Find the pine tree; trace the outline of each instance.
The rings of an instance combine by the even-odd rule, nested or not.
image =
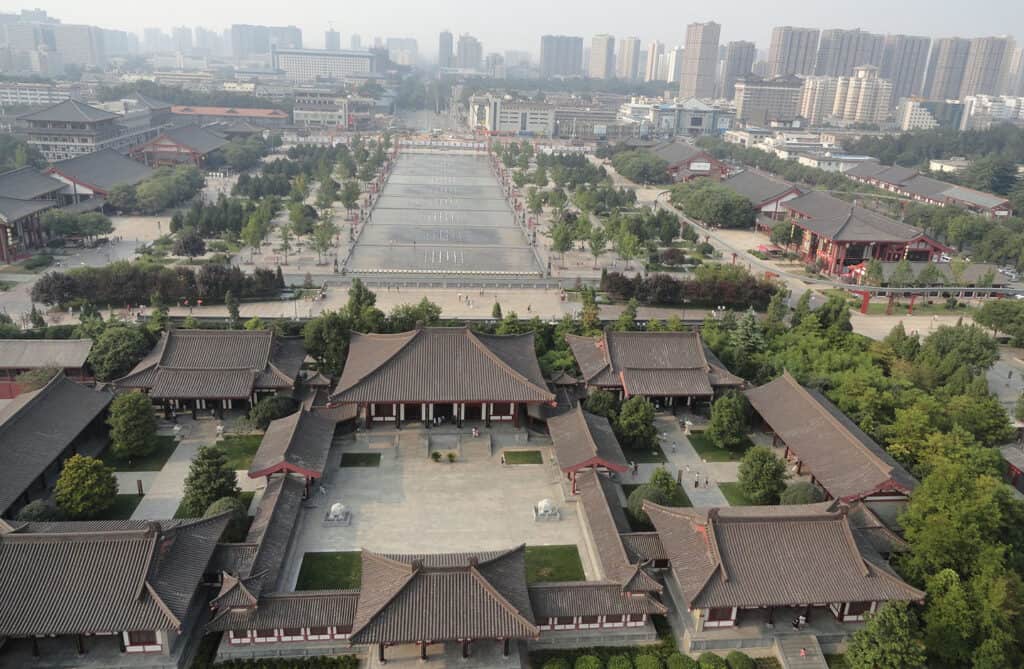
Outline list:
[[[227,467],[224,451],[217,446],[201,446],[191,464],[189,472],[184,483],[184,495],[179,508],[180,515],[193,518],[201,517],[212,503],[224,497],[236,497],[239,492],[236,472]]]

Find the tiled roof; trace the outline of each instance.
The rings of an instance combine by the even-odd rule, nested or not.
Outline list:
[[[245,543],[258,545],[248,574],[241,575],[260,578],[262,591],[271,592],[277,590],[277,582],[296,524],[304,493],[304,480],[285,474],[277,474],[270,478],[246,538]]]
[[[83,528],[76,531],[73,523],[63,523],[60,532],[32,532],[31,525],[0,536],[0,636],[56,635],[129,630],[179,630],[218,540],[229,519],[227,514],[215,517],[165,526],[153,521],[141,529],[118,530]]]
[[[797,189],[793,184],[771,178],[750,170],[744,170],[721,182],[721,184],[751,201],[753,205],[758,206],[777,199]]]
[[[862,555],[844,507],[833,508],[830,503],[807,505],[697,509],[663,507],[647,502],[644,507],[660,535],[684,599],[680,606],[697,608],[799,606],[831,602],[882,602],[891,600],[922,601],[925,594],[911,587],[889,571],[876,565],[878,557]]]
[[[60,181],[41,173],[33,167],[27,166],[0,174],[0,197],[22,200],[31,200],[50,195],[63,188],[65,184]]]
[[[566,339],[587,383],[593,385],[623,387],[630,395],[659,395],[668,396],[713,394],[711,367],[698,332],[629,332],[607,331],[598,339],[568,335]],[[713,378],[724,378],[730,385],[736,385],[730,375],[719,375]]]
[[[552,402],[556,398],[546,387],[535,355],[533,334],[506,336],[482,335],[463,328],[425,328],[399,334],[368,334],[352,333],[345,368],[331,398],[331,402],[440,402],[447,401]]]
[[[577,616],[641,614],[663,614],[667,612],[666,607],[647,594],[633,594],[624,592],[619,584],[611,582],[588,581],[584,582],[545,583],[529,585],[529,593],[535,620],[542,622],[547,618]]]
[[[574,470],[582,466],[602,466],[615,471],[624,472],[628,467],[625,457],[607,418],[588,413],[578,405],[574,409],[547,421],[559,467],[564,471]]]
[[[177,144],[185,147],[204,155],[225,146],[229,142],[222,137],[196,125],[187,125],[168,128],[162,135]],[[154,141],[159,142],[160,138]]]
[[[596,551],[596,558],[600,566],[604,578],[619,584],[624,590],[634,588],[639,592],[659,592],[662,588],[636,564],[631,563],[622,542],[607,499],[602,489],[599,474],[593,469],[579,470],[576,476],[577,490],[581,509]]]
[[[277,109],[218,107],[178,105],[171,106],[171,112],[176,115],[217,116],[248,118],[288,119],[288,113]]]
[[[118,387],[147,389],[154,398],[246,398],[255,389],[291,389],[299,372],[303,355],[300,340],[276,339],[271,331],[209,330],[175,330],[163,333],[157,345],[128,375],[114,381]]]
[[[884,215],[844,201],[820,191],[812,191],[783,203],[783,207],[807,217],[796,220],[796,224],[830,240],[857,242],[908,242],[923,236],[923,231],[910,225],[896,221]]]
[[[86,185],[107,195],[115,186],[128,185],[136,185],[152,176],[153,170],[147,166],[123,156],[110,148],[54,163],[48,172],[58,174],[72,181]]]
[[[335,423],[303,410],[300,410],[290,415],[271,422],[266,431],[249,467],[249,476],[253,478],[264,476],[276,471],[289,471],[322,477],[335,428]]]
[[[650,149],[652,153],[665,160],[671,165],[683,162],[689,161],[706,153],[700,148],[690,143],[676,141],[656,145]]]
[[[5,197],[0,196],[0,221],[7,223],[14,223],[26,217],[44,210],[54,207],[56,203],[51,200],[24,200]]]
[[[210,566],[210,572],[226,572],[237,575],[249,574],[259,546],[255,543],[219,543],[216,548]]]
[[[1002,196],[975,190],[961,186],[952,185],[941,193],[946,198],[982,208],[992,208],[1009,204],[1009,200]]]
[[[260,597],[258,607],[246,609],[221,608],[207,626],[207,631],[217,631],[286,628],[298,626],[351,628],[359,596],[359,591],[331,590],[327,591],[309,591],[267,594]]]
[[[93,342],[88,339],[54,340],[22,339],[0,339],[0,368],[15,369],[27,369],[51,366],[62,368],[80,368],[85,366]]]
[[[71,381],[62,374],[58,374],[42,388],[19,395],[0,410],[0,471],[3,477],[3,484],[0,488],[0,513],[10,507],[18,498],[65,450],[72,442],[107,406],[113,398],[109,393],[96,391]]]
[[[667,556],[659,536],[656,532],[632,532],[620,534],[620,538],[631,561],[635,563],[640,563],[652,560],[665,560]]]
[[[476,554],[408,555],[384,555],[362,551],[362,585],[353,624],[352,641],[356,643],[390,642],[401,643],[426,640],[445,641],[467,638],[477,639],[496,638],[526,639],[538,637],[539,632],[535,626],[525,579],[524,548],[520,547],[508,551]]]
[[[953,184],[920,174],[916,169],[897,166],[884,166],[875,164],[857,166],[846,173],[850,177],[876,181],[896,188],[909,194],[940,201],[949,200],[984,209],[1006,206],[1010,203],[1005,197]]]
[[[90,105],[75,99],[70,98],[44,109],[19,116],[19,120],[45,122],[95,122],[118,118],[118,115]]]
[[[849,501],[879,490],[898,490],[908,493],[918,482],[881,447],[855,425],[830,402],[818,393],[802,387],[787,371],[782,376],[765,385],[745,391],[752,406],[771,428],[803,463],[807,471],[835,498]]]

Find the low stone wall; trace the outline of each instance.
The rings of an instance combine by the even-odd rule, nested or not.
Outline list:
[[[641,627],[617,628],[608,628],[585,630],[558,630],[542,632],[539,639],[527,642],[529,651],[545,649],[565,649],[584,648],[600,646],[630,646],[656,644],[659,640],[655,629],[652,623],[648,622]]]

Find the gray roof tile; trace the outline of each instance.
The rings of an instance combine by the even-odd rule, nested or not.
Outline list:
[[[559,465],[564,472],[583,466],[603,466],[616,471],[626,471],[628,467],[625,457],[607,418],[587,413],[578,404],[574,409],[548,420],[548,426]]]
[[[151,177],[154,171],[145,165],[124,156],[111,149],[106,149],[55,163],[50,168],[50,173],[56,173],[78,183],[84,184],[105,194],[120,185],[135,185]]]
[[[20,200],[32,200],[49,196],[65,187],[63,182],[41,173],[33,167],[27,166],[0,174],[0,196]]]
[[[303,410],[300,410],[290,415],[271,422],[249,467],[249,477],[256,478],[278,471],[284,470],[313,476],[320,478],[324,471],[335,428],[334,422]]]
[[[88,339],[54,340],[14,339],[0,339],[0,368],[17,369],[27,369],[51,366],[62,368],[80,368],[85,366],[93,342]]]
[[[590,581],[584,582],[544,583],[529,586],[530,599],[536,620],[542,623],[546,618],[577,616],[643,614],[663,614],[667,612],[666,607],[649,595],[624,592],[619,584],[611,582]]]

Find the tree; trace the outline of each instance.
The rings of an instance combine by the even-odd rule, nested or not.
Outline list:
[[[102,381],[111,381],[127,374],[142,358],[149,351],[150,342],[140,328],[127,325],[115,325],[108,325],[95,341],[88,357],[89,364],[98,379]]]
[[[64,372],[61,368],[50,366],[46,366],[29,370],[21,373],[15,378],[15,382],[20,392],[28,392],[40,389],[45,386],[58,374]]]
[[[64,515],[60,509],[42,499],[38,499],[29,503],[20,509],[16,516],[16,520],[23,522],[51,522],[60,521],[65,519]]]
[[[440,321],[441,307],[424,297],[418,304],[412,304],[398,305],[392,309],[387,318],[387,330],[394,332],[404,332],[412,330],[420,326],[428,326],[435,325]]]
[[[615,394],[609,391],[600,388],[592,391],[584,402],[584,408],[590,413],[608,418],[613,423],[618,415],[619,401]]]
[[[741,487],[746,496],[757,505],[778,504],[781,494],[786,488],[786,480],[788,476],[785,462],[774,455],[770,448],[763,446],[755,446],[745,453],[739,465],[738,478]]]
[[[230,289],[224,294],[224,302],[228,312],[228,320],[231,328],[237,328],[240,318],[239,300]]]
[[[612,159],[612,165],[619,174],[626,178],[638,183],[650,183],[659,184],[668,182],[668,162],[651,152],[642,150],[619,152]]]
[[[775,224],[771,229],[769,238],[772,243],[787,248],[792,244],[794,233],[794,225],[787,223],[781,222]]]
[[[220,541],[225,542],[241,542],[245,540],[245,536],[248,526],[248,510],[242,501],[237,496],[225,496],[215,501],[208,506],[202,517],[207,518],[227,513],[231,515]]]
[[[346,309],[336,311],[327,311],[306,323],[303,329],[304,346],[306,350],[317,362],[320,370],[329,375],[336,376],[340,374],[344,365],[348,347],[349,333],[352,328],[352,321]]]
[[[625,263],[625,268],[629,269],[630,265],[630,261],[638,256],[640,251],[640,242],[638,237],[634,234],[630,232],[625,232],[616,237],[616,251],[619,256]]]
[[[887,282],[890,287],[906,287],[914,285],[916,279],[915,278],[912,267],[907,259],[903,258],[895,266]]]
[[[157,427],[152,404],[148,396],[140,392],[131,392],[116,396],[110,406],[107,422],[110,427],[111,449],[115,457],[123,461],[130,462],[135,458],[151,453],[154,447]]]
[[[627,502],[627,509],[631,517],[640,524],[650,524],[649,517],[643,509],[643,505],[646,501],[663,506],[670,506],[670,497],[662,488],[648,484],[642,484],[632,491],[629,496]]]
[[[824,494],[819,487],[809,482],[798,482],[787,486],[780,496],[779,503],[783,505],[809,504],[824,501]]]
[[[251,249],[250,258],[251,262],[255,253],[260,247],[267,233],[266,227],[256,214],[251,214],[241,232],[241,238],[244,244]]]
[[[626,448],[636,450],[653,448],[655,444],[656,430],[654,423],[655,412],[653,404],[646,397],[640,396],[635,396],[622,403],[614,425],[616,434],[619,440]]]
[[[180,256],[195,257],[205,254],[206,250],[206,245],[204,240],[194,228],[187,227],[179,232],[173,248],[173,253]]]
[[[184,483],[184,493],[178,515],[188,518],[201,518],[212,503],[224,497],[237,497],[239,491],[236,472],[228,467],[225,454],[222,449],[216,446],[201,446],[193,459]]]
[[[95,518],[101,514],[114,503],[118,490],[118,485],[113,469],[103,464],[102,460],[78,454],[66,460],[54,490],[54,495],[57,505],[70,519],[83,520]]]
[[[279,226],[280,245],[279,249],[284,255],[284,265],[288,265],[288,254],[292,248],[291,242],[293,238],[293,229],[291,224],[286,223]]]
[[[923,614],[924,637],[925,647],[934,665],[949,667],[960,667],[969,666],[971,651],[974,645],[973,638],[976,631],[975,614],[972,604],[958,574],[953,569],[944,569],[928,579],[927,586],[927,606]]]
[[[636,299],[632,298],[628,302],[619,316],[611,327],[612,330],[625,332],[637,329],[638,303]]]
[[[846,661],[850,669],[925,669],[926,660],[917,619],[906,602],[888,602],[876,613],[869,616],[866,625],[856,632],[849,644],[846,655]]]
[[[756,669],[757,665],[753,659],[747,655],[739,651],[730,651],[726,657],[726,663],[729,669]]]
[[[499,302],[496,300],[492,308],[491,316],[493,319],[500,320],[503,318],[502,312],[502,308]]]
[[[713,402],[711,413],[711,417],[704,434],[712,443],[721,448],[737,451],[741,449],[748,443],[749,421],[749,405],[744,395],[735,391],[728,391]]]
[[[296,409],[296,404],[294,399],[287,397],[274,395],[262,398],[257,403],[250,411],[249,417],[257,427],[262,430],[266,429],[272,421],[294,413]]]
[[[884,269],[882,264],[877,258],[872,258],[868,263],[865,272],[862,283],[866,285],[875,286],[881,286],[884,281]]]
[[[356,207],[361,193],[361,189],[358,182],[353,180],[348,180],[343,185],[339,195],[339,199],[346,210],[350,211]]]
[[[318,256],[318,264],[322,262],[324,255],[329,251],[332,246],[334,238],[337,233],[337,226],[328,218],[326,218],[314,227],[312,245]]]

